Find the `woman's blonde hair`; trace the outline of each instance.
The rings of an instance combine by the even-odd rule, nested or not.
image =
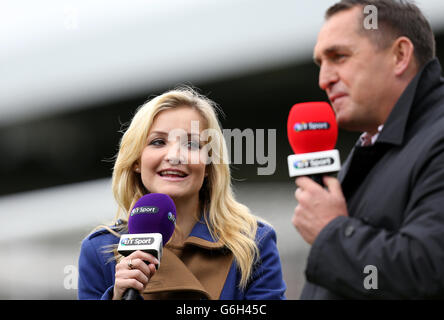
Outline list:
[[[200,200],[205,220],[214,239],[221,241],[233,254],[238,267],[241,273],[240,287],[245,288],[251,275],[258,258],[258,250],[255,240],[258,218],[250,213],[247,207],[236,201],[232,190],[230,170],[226,145],[216,113],[219,109],[214,102],[189,87],[180,87],[158,96],[142,105],[137,111],[121,140],[118,154],[114,166],[112,178],[112,191],[118,205],[118,211],[115,217],[115,223],[119,220],[127,222],[129,213],[139,198],[148,192],[143,185],[139,174],[134,172],[134,166],[139,160],[146,143],[148,134],[156,115],[165,109],[187,106],[196,109],[205,121],[206,129],[211,129],[212,134],[209,141],[212,161],[207,166],[208,175],[200,191]]]

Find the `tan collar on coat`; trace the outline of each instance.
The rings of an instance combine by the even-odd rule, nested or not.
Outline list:
[[[233,261],[233,257],[232,253],[228,251],[220,241],[216,242],[212,242],[193,236],[189,236],[184,242],[183,246],[179,247],[166,244],[164,248],[160,266],[149,282],[143,293],[144,299],[218,299],[223,287]]]

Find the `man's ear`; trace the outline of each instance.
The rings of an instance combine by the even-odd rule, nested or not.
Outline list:
[[[414,54],[414,46],[410,39],[403,36],[396,39],[392,46],[392,49],[394,61],[394,65],[395,69],[394,70],[396,76],[401,76],[405,74],[405,72],[412,68],[416,70],[416,62]]]

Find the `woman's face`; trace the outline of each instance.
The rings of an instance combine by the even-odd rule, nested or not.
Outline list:
[[[148,135],[147,144],[143,150],[138,167],[136,171],[140,172],[143,184],[148,191],[154,193],[163,193],[168,195],[174,199],[199,199],[199,190],[201,189],[206,173],[205,157],[201,157],[201,149],[200,134],[204,128],[205,122],[199,112],[192,108],[187,106],[177,107],[177,108],[164,110],[157,114],[149,131]],[[199,129],[197,130],[197,122]]]

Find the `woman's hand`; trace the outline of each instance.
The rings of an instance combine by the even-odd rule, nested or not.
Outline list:
[[[140,292],[145,288],[149,281],[156,271],[155,264],[159,264],[159,262],[153,255],[140,251],[135,251],[120,261],[116,266],[113,300],[120,300],[125,291],[130,288],[134,288]]]

